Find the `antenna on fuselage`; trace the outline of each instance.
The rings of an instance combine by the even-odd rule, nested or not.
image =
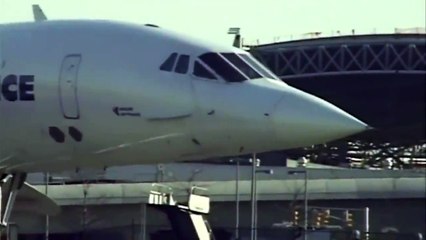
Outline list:
[[[238,27],[231,27],[230,29],[229,27],[228,34],[235,35],[234,39],[233,44],[234,47],[241,48],[242,46],[241,36],[240,32],[240,28]]]
[[[145,26],[158,28],[160,27],[158,25],[147,23],[149,24],[145,24]]]
[[[37,4],[33,4],[32,7],[34,19],[35,23],[36,22],[46,21],[47,19],[47,18],[40,6]]]

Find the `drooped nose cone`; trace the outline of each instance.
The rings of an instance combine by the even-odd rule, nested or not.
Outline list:
[[[283,98],[277,103],[273,117],[274,126],[277,139],[282,146],[296,147],[311,146],[309,145],[324,143],[342,138],[367,130],[369,127],[364,123],[333,105],[321,99],[314,96],[293,88],[289,88],[288,92],[284,94]]]

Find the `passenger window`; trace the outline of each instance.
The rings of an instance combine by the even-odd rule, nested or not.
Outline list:
[[[216,77],[207,69],[200,63],[197,61],[195,61],[194,65],[193,74],[198,77],[203,78],[212,79],[216,79]]]
[[[160,67],[160,70],[165,71],[172,71],[175,61],[176,61],[177,53],[172,53],[164,62]]]
[[[219,53],[223,56],[235,66],[242,72],[251,79],[253,79],[262,78],[262,75],[261,75],[254,69],[248,64],[234,53]]]
[[[231,82],[241,82],[246,80],[248,79],[235,68],[224,59],[222,57],[215,53],[207,53],[202,55],[199,58],[226,81]]]
[[[188,68],[189,64],[189,56],[187,55],[180,55],[180,56],[178,60],[177,64],[175,68],[175,72],[178,73],[184,74],[187,73]]]

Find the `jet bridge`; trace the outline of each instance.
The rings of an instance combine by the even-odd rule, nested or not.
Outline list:
[[[204,194],[200,194],[203,192],[206,193],[206,189],[198,187],[191,187],[187,204],[180,204],[173,199],[173,189],[165,185],[157,184],[153,184],[153,190],[150,191],[148,205],[157,209],[166,214],[168,218],[176,239],[177,240],[215,240],[212,230],[205,216],[210,212],[210,198]]]

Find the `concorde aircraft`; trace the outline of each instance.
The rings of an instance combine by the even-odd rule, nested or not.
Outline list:
[[[229,46],[223,46],[186,36],[151,25],[139,25],[101,20],[64,20],[0,24],[0,169],[3,179],[10,179],[6,195],[7,199],[1,223],[7,225],[17,192],[22,187],[28,172],[51,171],[132,164],[157,163],[240,155],[250,153],[293,148],[326,142],[351,135],[368,129],[365,124],[331,104],[287,85],[245,51]]]

